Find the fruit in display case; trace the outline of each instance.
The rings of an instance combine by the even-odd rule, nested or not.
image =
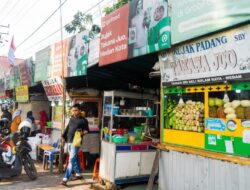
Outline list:
[[[241,106],[238,106],[235,110],[236,118],[240,119],[244,119],[245,117],[245,108]]]
[[[217,111],[217,117],[220,118],[225,118],[226,116],[224,111],[224,107],[220,106],[221,107],[218,107],[216,111]]]
[[[166,119],[165,129],[166,128],[170,128],[170,119],[173,115],[173,113],[172,113],[177,104],[177,102],[175,100],[167,99],[166,106],[165,104],[164,116]]]
[[[249,115],[248,117],[248,113],[250,110],[250,101],[248,100],[234,100],[231,102],[229,102],[224,105],[225,110],[224,110],[227,119],[250,119]]]
[[[209,106],[209,117],[214,118],[225,118],[224,107],[223,108],[224,102],[222,99],[216,98],[209,98],[208,102]]]
[[[246,108],[245,109],[245,114],[244,112],[245,118],[246,119],[250,119],[250,106]]]
[[[237,119],[250,119],[250,100],[236,100],[225,102],[221,99],[217,98],[209,98],[209,117],[214,118],[218,118]]]
[[[197,102],[190,100],[189,99],[186,103],[182,103],[175,106],[175,107],[170,115],[169,122],[169,127],[173,129],[179,130],[192,131],[203,132],[204,130],[204,104],[201,102],[197,101]]]

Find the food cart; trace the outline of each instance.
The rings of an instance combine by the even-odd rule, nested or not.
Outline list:
[[[154,111],[154,104],[157,99],[154,95],[136,93],[121,91],[105,91],[103,101],[102,130],[101,152],[100,163],[100,171],[99,173],[102,180],[116,184],[121,184],[142,181],[147,181],[150,175],[156,151],[152,145],[152,141],[142,137],[148,125],[155,125],[157,118]],[[144,126],[138,126],[143,123]]]

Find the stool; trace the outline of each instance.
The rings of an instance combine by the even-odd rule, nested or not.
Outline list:
[[[55,149],[44,151],[43,160],[43,168],[44,170],[48,168],[48,162],[49,160],[50,168],[50,173],[54,172],[53,171],[53,164],[54,158],[56,158],[60,156],[60,152],[59,149],[55,148]]]
[[[82,172],[84,172],[85,168],[84,154],[82,150],[79,150],[78,153],[78,158],[80,166]],[[68,165],[69,159],[69,155],[67,152],[66,159],[66,166],[65,170],[66,170]]]
[[[99,179],[99,170],[100,162],[100,158],[97,158],[95,162],[93,174],[92,178],[93,180],[98,179]]]

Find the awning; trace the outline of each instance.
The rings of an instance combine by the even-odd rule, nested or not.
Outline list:
[[[67,89],[75,89],[84,87],[95,88],[102,90],[122,89],[127,90],[132,88],[136,88],[136,86],[146,88],[159,88],[160,84],[160,78],[149,78],[149,73],[154,70],[151,70],[158,58],[157,53],[153,53],[139,57],[128,60],[123,61],[105,66],[101,67],[97,65],[91,66],[93,67],[88,68],[87,72],[87,76],[73,77],[66,79],[67,85]]]

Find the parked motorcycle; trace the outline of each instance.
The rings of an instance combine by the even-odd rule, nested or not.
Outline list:
[[[31,147],[27,141],[27,137],[29,136],[30,132],[30,127],[23,126],[20,128],[20,132],[15,133],[13,134],[9,134],[9,132],[6,128],[6,122],[8,121],[2,121],[2,118],[0,121],[0,128],[4,128],[4,130],[0,130],[1,131],[0,148],[0,179],[21,175],[23,165],[24,170],[31,180],[35,180],[37,177],[37,171],[35,167],[34,163],[29,154],[32,150]],[[9,150],[10,146],[11,146],[12,152],[11,158],[8,158],[5,152]],[[12,147],[9,141],[13,141],[14,147]],[[14,162],[13,160],[13,156],[15,157]],[[8,159],[10,160],[5,160]]]

